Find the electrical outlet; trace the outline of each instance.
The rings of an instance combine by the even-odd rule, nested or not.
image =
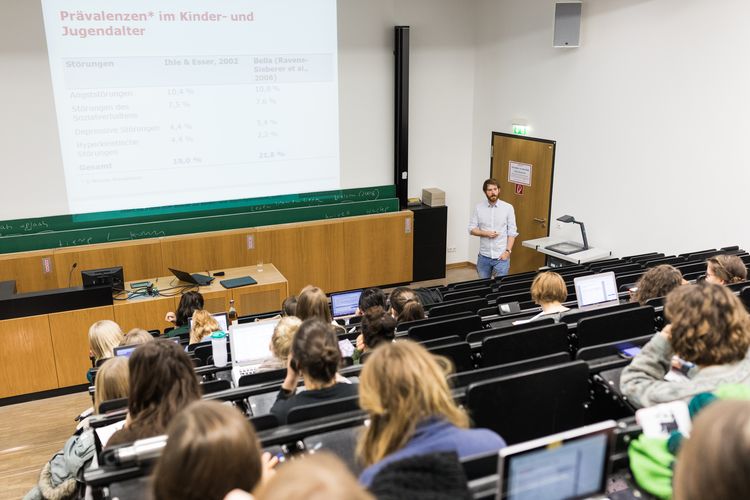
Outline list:
[[[448,247],[447,250],[448,253],[455,253],[456,251],[456,247]]]

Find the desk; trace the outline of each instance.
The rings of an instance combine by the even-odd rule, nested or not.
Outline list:
[[[225,272],[225,276],[216,277],[212,285],[190,288],[182,288],[182,290],[197,290],[204,296],[204,308],[211,312],[223,312],[229,309],[230,299],[234,301],[239,316],[279,310],[284,299],[289,295],[287,280],[273,264],[264,264],[260,273],[255,266],[210,270],[211,274],[220,271]],[[143,297],[115,301],[114,308],[115,320],[125,332],[133,328],[156,329],[162,330],[168,326],[164,319],[167,312],[177,310],[181,295],[179,285],[187,285],[173,276],[165,276],[156,278],[125,283],[125,290],[132,290],[132,283],[149,281],[163,293],[169,296]],[[258,284],[230,289],[226,289],[220,284],[221,280],[236,278],[250,275]]]
[[[87,329],[97,320],[108,319],[116,321],[125,332],[136,327],[147,329],[163,329],[170,325],[164,319],[167,311],[175,311],[180,299],[179,288],[165,293],[176,293],[174,296],[143,297],[117,301],[112,305],[52,313],[0,321],[0,336],[4,345],[0,352],[0,398],[73,386],[86,383],[86,372],[90,367]],[[238,314],[243,315],[279,310],[282,302],[288,295],[287,279],[271,264],[265,264],[261,273],[253,266],[222,269],[226,276],[218,277],[210,286],[194,287],[204,295],[206,309],[212,312],[228,311],[230,299],[234,299]],[[230,289],[224,289],[219,280],[251,275],[258,284]],[[137,281],[150,281],[163,290],[182,283],[172,276]],[[125,288],[131,290],[129,281]]]
[[[545,247],[566,241],[562,239],[554,237],[546,237],[523,241],[522,246],[533,249],[548,256],[574,264],[582,264],[604,259],[611,256],[611,251],[603,249],[591,247],[587,250],[567,255],[561,254],[557,252],[546,249]]]

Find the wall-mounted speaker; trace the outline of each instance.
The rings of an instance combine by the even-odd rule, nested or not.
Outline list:
[[[555,9],[554,37],[553,42],[553,47],[560,48],[578,47],[580,44],[580,31],[581,21],[582,3],[580,2],[556,2]]]

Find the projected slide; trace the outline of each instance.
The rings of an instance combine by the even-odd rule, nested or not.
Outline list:
[[[336,11],[335,0],[234,0],[230,1],[42,0],[51,72],[70,213],[80,213],[326,190],[340,188],[339,158]]]

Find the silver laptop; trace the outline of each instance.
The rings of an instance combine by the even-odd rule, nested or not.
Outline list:
[[[617,305],[619,302],[616,280],[614,272],[607,272],[574,278],[574,284],[576,293],[577,305],[578,309],[587,309]]]
[[[231,326],[229,335],[232,361],[232,379],[235,386],[239,386],[239,380],[243,376],[255,373],[263,361],[273,356],[269,346],[273,332],[279,320],[258,322],[241,324]]]
[[[498,471],[499,476],[497,500],[553,500],[595,498],[605,498],[610,454],[614,440],[615,421],[610,420],[504,448],[499,452]]]

